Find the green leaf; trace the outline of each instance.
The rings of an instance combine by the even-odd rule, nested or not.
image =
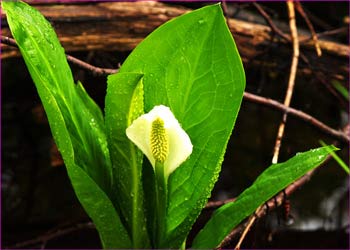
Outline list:
[[[2,7],[6,11],[8,23],[38,91],[47,115],[53,136],[64,160],[71,182],[79,200],[95,224],[99,231],[103,247],[130,247],[130,240],[110,199],[112,192],[112,171],[104,128],[103,117],[100,109],[87,94],[81,84],[75,85],[73,79],[71,71],[66,60],[65,54],[52,27],[38,11],[23,2],[2,2]]]
[[[329,149],[329,153],[338,164],[341,168],[342,167],[345,172],[349,175],[350,173],[349,167],[347,165],[334,151],[330,150]],[[319,142],[322,146],[326,146],[326,145],[321,139]]]
[[[130,239],[122,223],[116,210],[111,201],[104,191],[91,179],[83,169],[78,166],[75,166],[67,170],[77,196],[83,205],[85,210],[92,219],[99,234],[102,245],[105,249],[120,248],[130,248],[131,246]]]
[[[332,80],[331,82],[333,86],[344,98],[344,99],[349,100],[349,92],[347,88],[343,86],[340,82],[336,80]]]
[[[233,229],[245,218],[251,214],[260,206],[279,192],[314,168],[320,165],[326,158],[330,151],[338,150],[333,146],[327,146],[298,154],[284,163],[274,164],[264,171],[249,188],[246,189],[234,202],[228,203],[219,208],[213,215],[202,230],[198,233],[193,242],[192,248],[216,248],[229,232]]]
[[[108,76],[108,85],[105,103],[105,117],[107,134],[113,167],[113,174],[115,178],[115,185],[117,189],[118,197],[118,202],[130,236],[132,240],[134,248],[150,248],[149,237],[148,239],[144,207],[144,199],[141,179],[142,171],[142,154],[130,140],[126,136],[126,128],[131,124],[133,120],[143,114],[143,93],[142,74],[132,73],[119,73]]]
[[[152,32],[129,56],[122,66],[120,72],[137,72],[143,74],[145,112],[149,112],[154,106],[162,104],[170,107],[175,116],[189,135],[194,146],[192,156],[170,176],[168,190],[169,202],[167,212],[167,235],[164,239],[164,244],[157,247],[169,247],[176,248],[180,247],[207,200],[218,177],[227,143],[233,128],[241,102],[245,85],[245,78],[241,60],[230,32],[226,24],[220,5],[208,6],[173,19]]]

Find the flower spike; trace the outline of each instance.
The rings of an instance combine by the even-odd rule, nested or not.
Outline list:
[[[163,105],[159,105],[154,107],[150,112],[139,117],[126,129],[126,135],[147,157],[154,168],[157,161],[164,164],[164,171],[166,176],[168,176],[187,159],[192,152],[193,147],[190,139],[186,132],[183,129],[171,111],[170,108]]]

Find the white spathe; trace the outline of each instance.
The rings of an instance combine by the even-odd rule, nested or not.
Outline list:
[[[156,119],[160,118],[164,123],[165,135],[166,133],[168,144],[168,152],[167,157],[164,162],[164,171],[166,176],[168,176],[189,157],[192,152],[193,147],[190,139],[186,132],[182,128],[178,121],[170,110],[170,108],[163,105],[159,105],[154,107],[149,113],[142,115],[132,122],[132,123],[126,130],[126,135],[148,158],[154,169],[155,167],[155,159],[151,149],[151,134],[152,124]]]

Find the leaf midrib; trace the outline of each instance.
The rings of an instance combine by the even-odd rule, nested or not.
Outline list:
[[[26,36],[31,42],[31,43],[39,53],[40,57],[44,60],[42,60],[45,64],[45,65],[48,70],[49,74],[54,82],[55,86],[56,90],[59,82],[54,73],[48,61],[44,55],[38,44],[35,39],[32,38],[28,33],[24,27],[22,27],[26,34]],[[82,134],[81,131],[77,125],[78,124],[76,117],[72,114],[71,110],[67,107],[67,110],[69,113],[78,134],[82,145],[88,145],[86,139]],[[68,107],[70,107],[69,106],[65,97],[62,93],[60,89],[58,89],[57,93],[64,102],[64,104]],[[25,53],[29,57],[28,53],[19,45],[21,52],[21,53]],[[56,100],[55,96],[48,87],[47,90],[51,93],[52,97]],[[35,70],[38,76],[42,75],[39,71]],[[67,129],[65,118],[64,121],[64,125],[68,132],[68,127]],[[73,150],[73,160],[75,154],[73,145],[72,144]],[[32,68],[32,69],[36,69],[35,64]],[[57,103],[59,108],[61,106]],[[71,138],[70,134],[68,138]],[[87,170],[83,168],[85,172]],[[74,82],[71,83],[74,85]],[[60,110],[62,112],[61,107]],[[67,71],[70,72],[70,70]]]
[[[183,104],[181,107],[181,114],[184,118],[185,114],[185,108],[187,105],[191,89],[192,89],[195,77],[194,75],[198,66],[199,62],[200,56],[197,56],[197,57],[194,64],[193,70],[191,70],[190,78],[189,83],[191,84],[187,84],[187,87],[185,91],[184,97]],[[207,34],[206,33],[205,39],[203,39],[200,45],[200,49],[199,50],[203,48],[204,45],[207,41],[211,33],[209,31],[211,31],[212,30],[216,19],[218,15],[216,12],[215,17],[210,24]]]

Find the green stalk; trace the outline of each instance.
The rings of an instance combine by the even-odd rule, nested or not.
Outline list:
[[[185,250],[186,248],[186,240],[188,239],[185,239],[180,248],[180,250]]]
[[[132,192],[133,196],[132,203],[132,222],[131,226],[132,234],[131,236],[132,240],[133,248],[139,248],[145,245],[143,241],[144,236],[142,231],[143,225],[143,217],[142,210],[138,209],[141,205],[140,198],[141,197],[139,191],[140,193],[139,186],[140,180],[137,167],[138,167],[136,160],[135,148],[132,146],[130,151],[132,155],[132,172],[131,170],[133,182],[132,183]]]
[[[160,248],[161,246],[162,239],[164,238],[165,228],[166,207],[167,203],[167,180],[165,176],[164,169],[164,164],[158,161],[156,161],[155,166],[155,181],[156,187],[155,191],[156,195],[156,204],[155,215],[154,217],[157,224],[155,225],[156,227],[156,248]]]

